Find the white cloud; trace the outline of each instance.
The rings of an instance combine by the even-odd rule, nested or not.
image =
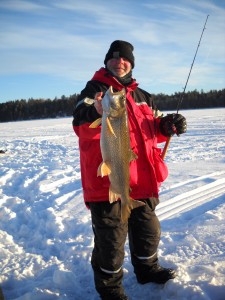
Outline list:
[[[34,12],[43,11],[47,9],[47,7],[43,5],[38,4],[34,1],[16,0],[1,0],[0,4],[0,8],[14,11],[27,12]]]
[[[51,76],[58,76],[73,82],[86,82],[103,64],[104,58],[111,42],[116,39],[129,40],[134,46],[134,52],[136,59],[134,74],[143,87],[150,89],[156,87],[159,92],[180,89],[184,84],[195,53],[207,14],[210,14],[198,53],[189,86],[198,89],[210,87],[225,87],[225,78],[221,75],[225,73],[225,24],[224,19],[225,11],[223,7],[218,7],[210,1],[189,1],[169,2],[157,1],[137,3],[133,1],[124,0],[123,5],[117,0],[108,5],[102,1],[54,1],[42,2],[14,0],[4,1],[0,1],[0,52],[1,60],[0,75],[45,74]]]

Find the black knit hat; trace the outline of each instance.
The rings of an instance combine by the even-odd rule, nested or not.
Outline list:
[[[128,42],[120,40],[115,40],[111,45],[107,53],[105,58],[104,63],[106,65],[108,60],[112,58],[116,58],[123,57],[130,61],[133,69],[135,60],[133,53],[134,47]]]

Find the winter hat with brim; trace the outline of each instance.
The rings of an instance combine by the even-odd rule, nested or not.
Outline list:
[[[115,40],[111,45],[105,57],[104,64],[106,65],[109,59],[114,58],[118,58],[122,57],[127,59],[131,63],[132,67],[133,68],[134,68],[135,60],[133,53],[134,48],[133,45],[128,42],[120,40]]]

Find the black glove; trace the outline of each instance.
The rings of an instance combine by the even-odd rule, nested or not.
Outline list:
[[[160,125],[160,129],[161,133],[165,136],[172,136],[175,134],[179,135],[186,132],[187,131],[187,127],[186,118],[180,114],[176,114],[174,112],[173,114],[169,114],[161,119]]]

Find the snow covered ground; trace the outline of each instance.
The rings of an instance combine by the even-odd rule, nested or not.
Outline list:
[[[82,191],[80,179],[79,153],[77,139],[72,130],[71,118],[54,119],[4,123],[0,123],[0,150],[7,150],[6,154],[0,154],[0,283],[6,300],[95,300],[99,299],[95,291],[90,260],[93,243],[90,214],[83,204]],[[171,266],[177,269],[178,276],[164,285],[148,284],[144,286],[137,284],[130,261],[128,244],[126,244],[126,254],[124,264],[124,286],[131,300],[157,300],[186,300],[221,300],[225,298],[225,121],[225,108],[219,109],[181,111],[188,119],[188,133],[172,139],[166,159],[171,174],[161,188],[161,202],[157,209],[157,213],[161,221],[162,235],[159,250],[160,261],[163,266]]]

